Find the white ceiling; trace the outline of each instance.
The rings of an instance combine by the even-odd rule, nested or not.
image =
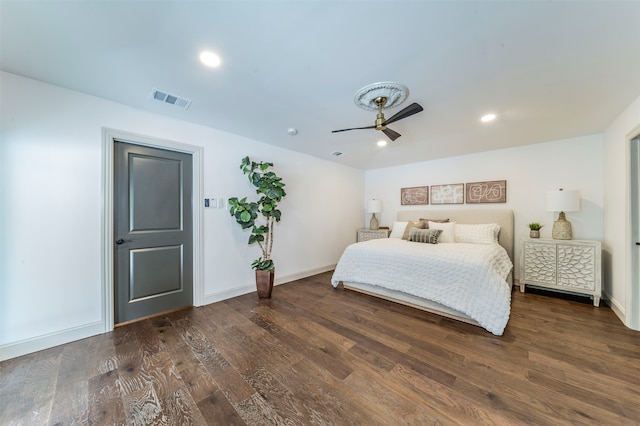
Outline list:
[[[0,66],[2,70],[94,95],[144,110],[200,124],[359,168],[371,169],[495,149],[600,133],[640,94],[640,1],[327,1],[15,1],[0,0]],[[359,88],[378,81],[394,81],[408,86],[410,93],[406,103],[386,112],[387,118],[414,101],[422,105],[425,111],[389,126],[403,136],[381,149],[374,143],[385,135],[372,129],[331,134],[330,130],[373,125],[376,113],[355,107],[352,97]],[[193,100],[187,111],[149,99],[153,87]],[[222,57],[222,67],[208,70],[197,60],[201,49],[212,49]],[[500,116],[492,125],[478,122],[484,112],[495,112]],[[298,136],[288,136],[288,127],[298,128]],[[328,154],[335,150],[345,153],[339,158]]]

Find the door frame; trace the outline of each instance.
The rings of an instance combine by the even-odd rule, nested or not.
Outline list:
[[[114,311],[115,307],[114,292],[115,281],[114,272],[113,234],[114,228],[114,139],[131,144],[191,154],[193,162],[192,193],[193,237],[193,306],[201,306],[204,298],[203,267],[202,257],[204,252],[202,234],[203,212],[200,206],[199,200],[203,199],[203,166],[204,156],[202,147],[132,133],[109,128],[102,128],[102,197],[103,203],[101,217],[102,230],[101,259],[102,301],[102,311],[101,316],[105,333],[114,330]]]
[[[636,242],[640,237],[640,190],[634,180],[640,179],[640,125],[627,134],[629,158],[628,177],[629,181],[627,198],[629,205],[626,241],[628,249],[627,258],[630,269],[630,278],[627,284],[625,309],[626,325],[635,330],[640,330],[640,268],[637,264],[637,259],[640,255],[640,247],[636,246]]]

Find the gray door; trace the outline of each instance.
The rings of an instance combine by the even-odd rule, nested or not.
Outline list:
[[[114,156],[114,208],[115,310],[114,323],[120,323],[193,304],[192,246],[192,158],[190,154],[170,151],[115,141]]]

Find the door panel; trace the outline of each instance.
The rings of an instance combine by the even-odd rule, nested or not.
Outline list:
[[[181,161],[144,157],[133,153],[129,157],[129,170],[134,171],[134,175],[130,177],[130,210],[131,226],[130,231],[136,232],[153,231],[176,231],[182,228],[181,182]]]
[[[193,297],[192,258],[192,156],[188,154],[147,147],[116,141],[114,145],[115,168],[114,196],[115,286],[115,324],[192,304]]]
[[[182,275],[183,277],[183,265],[182,246],[175,246],[171,247],[162,247],[139,249],[130,251],[130,259],[129,296],[131,301],[137,301],[144,298],[160,296],[179,291],[183,288]]]

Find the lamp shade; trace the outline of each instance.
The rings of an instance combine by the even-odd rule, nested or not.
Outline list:
[[[548,191],[546,194],[546,210],[548,211],[559,212],[576,211],[580,210],[580,200],[578,191],[570,190],[569,191],[561,189],[557,191]]]
[[[382,201],[377,199],[373,199],[368,201],[367,208],[367,212],[370,213],[380,213],[382,210]]]

